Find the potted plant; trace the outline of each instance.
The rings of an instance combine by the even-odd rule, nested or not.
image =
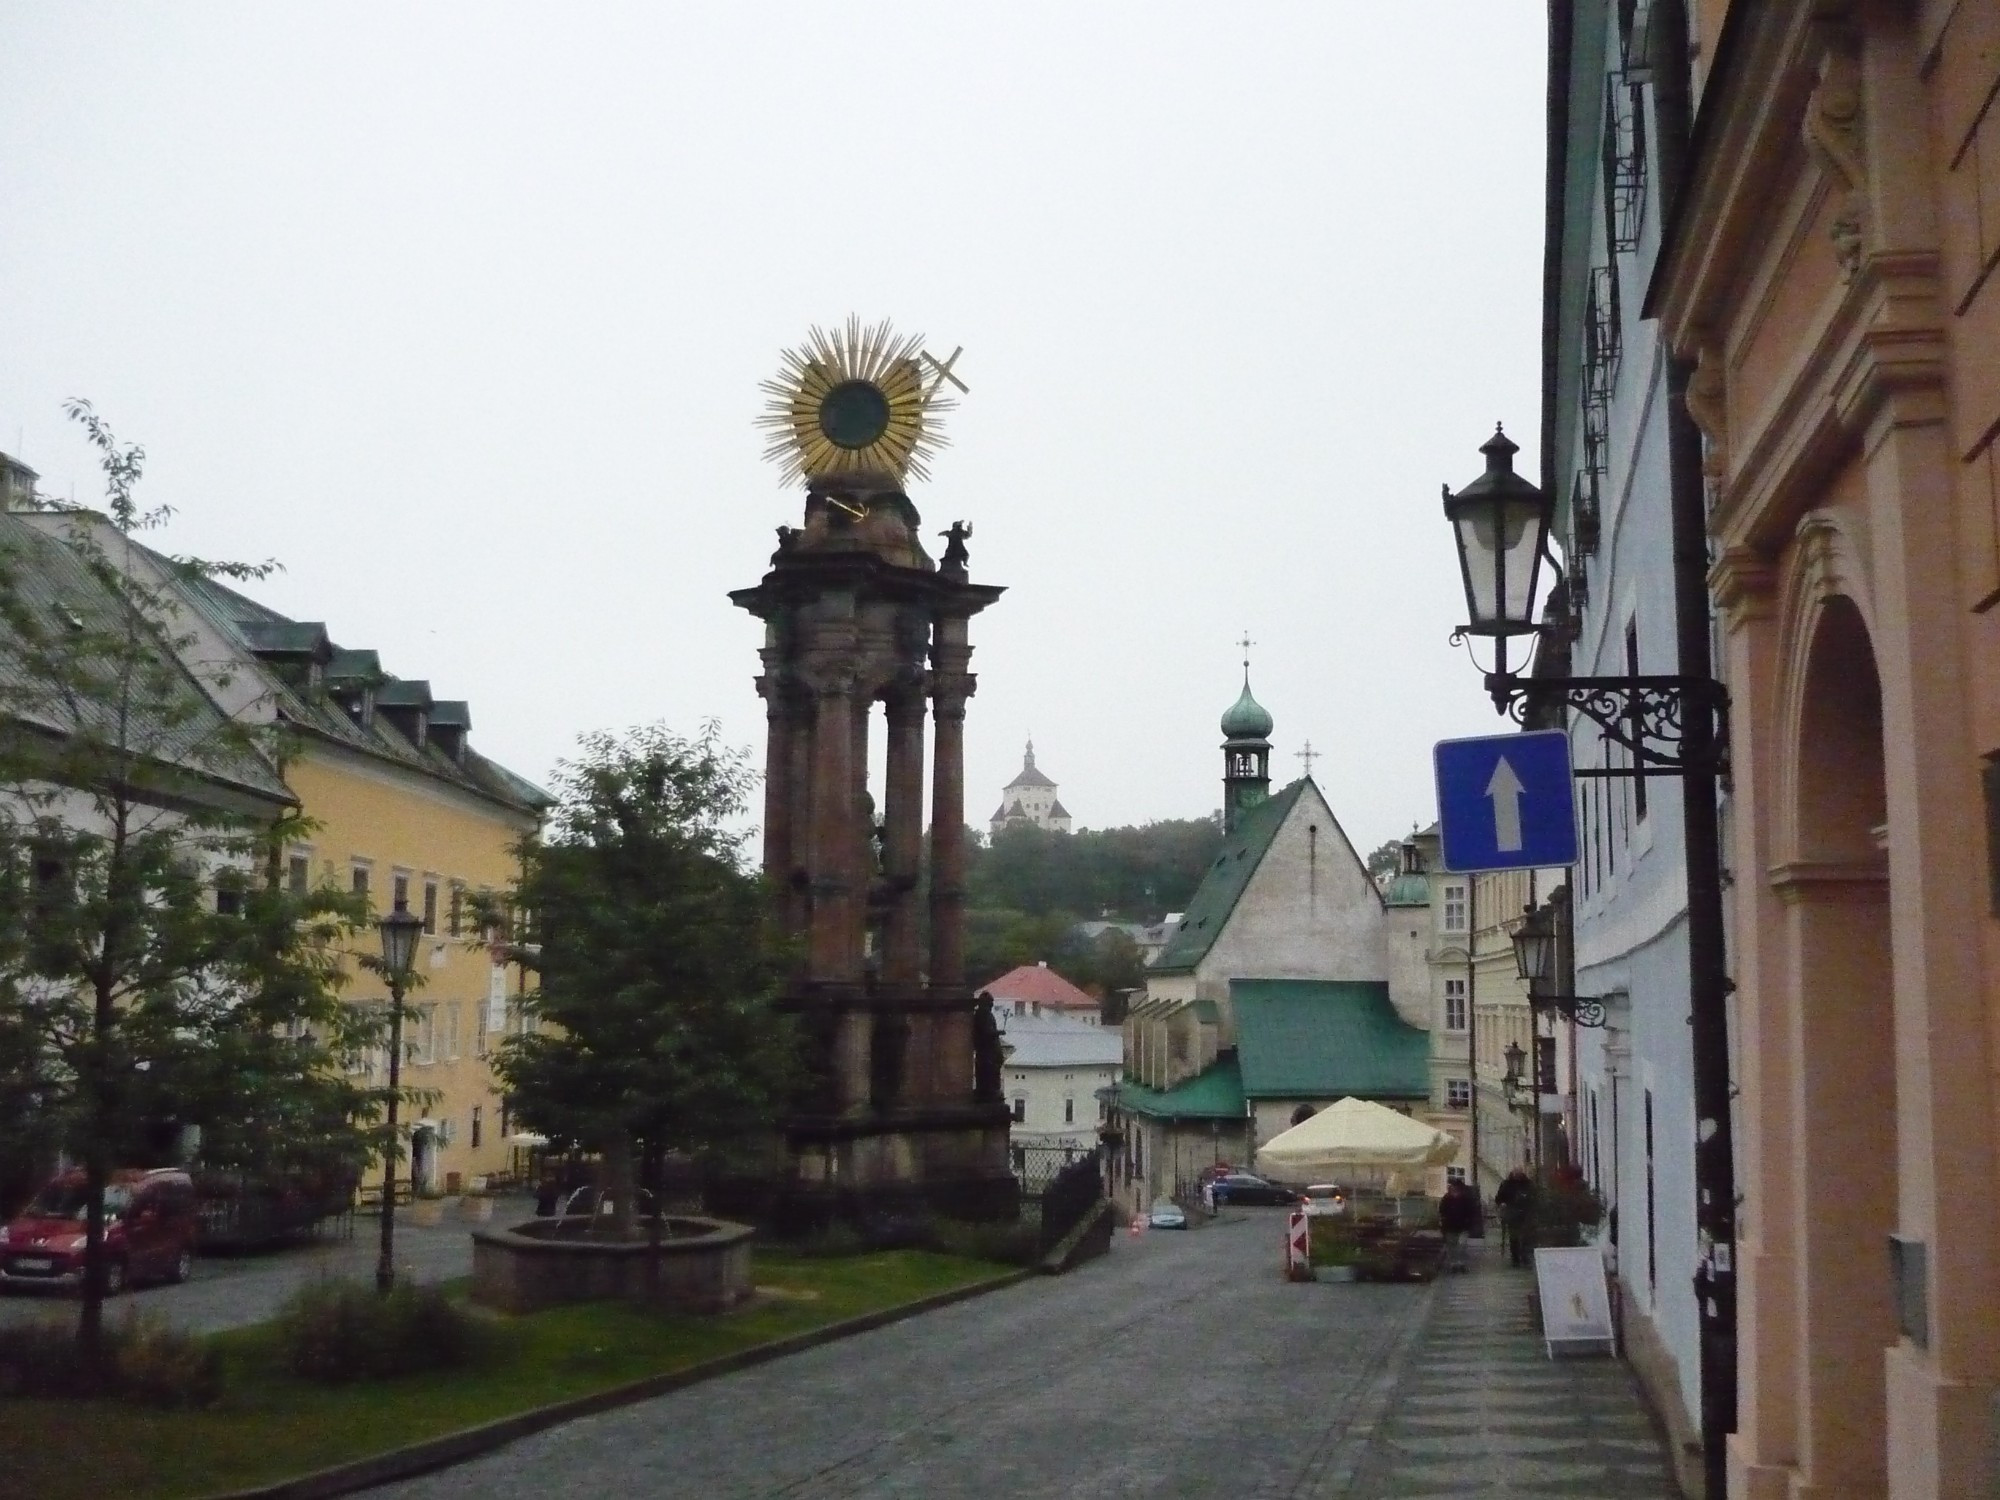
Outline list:
[[[1574,1166],[1563,1166],[1543,1174],[1536,1185],[1533,1215],[1533,1244],[1543,1247],[1573,1247],[1583,1243],[1583,1230],[1594,1228],[1602,1222],[1605,1212],[1604,1202]]]
[[[1357,1279],[1357,1264],[1360,1257],[1359,1245],[1350,1227],[1319,1220],[1314,1223],[1311,1242],[1311,1263],[1316,1279],[1331,1281],[1351,1281]]]

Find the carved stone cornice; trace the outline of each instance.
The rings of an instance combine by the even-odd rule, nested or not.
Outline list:
[[[1801,859],[1774,864],[1767,872],[1768,882],[1775,893],[1788,902],[1833,899],[1877,900],[1886,897],[1889,876],[1885,860],[1828,860]]]
[[[1710,591],[1717,607],[1727,615],[1731,624],[1751,619],[1768,618],[1775,612],[1777,569],[1762,550],[1745,545],[1725,546],[1709,571],[1708,579]]]

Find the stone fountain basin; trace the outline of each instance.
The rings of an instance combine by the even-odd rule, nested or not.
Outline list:
[[[752,1291],[751,1247],[754,1231],[746,1225],[702,1217],[667,1216],[657,1248],[646,1237],[644,1221],[636,1238],[621,1241],[594,1234],[558,1233],[555,1220],[536,1220],[511,1227],[474,1228],[471,1301],[512,1313],[526,1313],[566,1303],[618,1299],[678,1312],[708,1313],[726,1310],[745,1300]]]

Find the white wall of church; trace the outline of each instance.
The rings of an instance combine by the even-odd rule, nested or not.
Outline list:
[[[1213,946],[1197,967],[1199,995],[1226,1002],[1228,979],[1248,975],[1275,978],[1387,980],[1381,896],[1323,798],[1310,786],[1294,805]]]

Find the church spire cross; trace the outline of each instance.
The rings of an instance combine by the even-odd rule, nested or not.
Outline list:
[[[1317,759],[1323,758],[1324,753],[1315,751],[1312,746],[1311,742],[1308,738],[1301,751],[1296,753],[1298,759],[1302,760],[1305,776],[1311,778],[1313,762]]]
[[[1249,660],[1249,654],[1252,647],[1256,644],[1246,631],[1242,638],[1234,643],[1241,648],[1244,654],[1242,661],[1246,686],[1248,682]]]

